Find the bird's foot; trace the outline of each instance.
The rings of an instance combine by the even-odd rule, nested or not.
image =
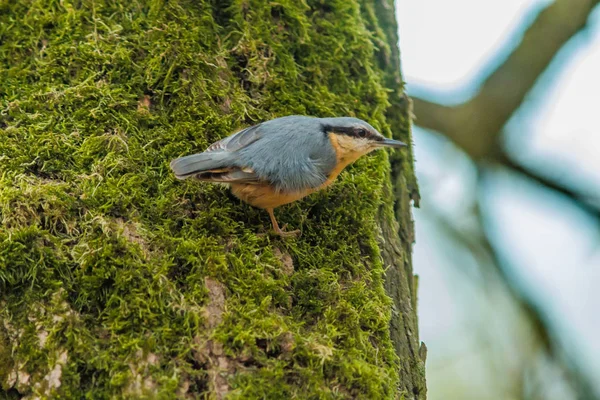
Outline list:
[[[282,237],[295,237],[299,235],[300,234],[300,230],[296,230],[288,232],[287,232],[283,230],[287,225],[288,224],[283,225],[283,229],[280,228],[278,223],[274,215],[273,210],[272,208],[268,208],[266,209],[269,214],[273,228],[274,229],[275,233]]]
[[[300,230],[286,231],[282,230],[285,229],[287,225],[285,225],[284,224],[283,229],[278,229],[280,228],[275,229],[275,233],[285,238],[286,237],[297,237],[300,235],[301,231]]]

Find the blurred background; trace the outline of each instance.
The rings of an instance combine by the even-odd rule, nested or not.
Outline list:
[[[415,210],[417,237],[414,266],[419,278],[420,336],[428,347],[427,368],[429,399],[600,399],[600,11],[599,0],[397,0],[402,67],[409,95],[414,99],[416,164],[421,193],[421,207]]]

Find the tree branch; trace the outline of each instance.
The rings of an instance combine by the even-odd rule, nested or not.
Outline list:
[[[438,131],[446,135],[475,159],[485,158],[495,153],[495,148],[498,143],[498,137],[509,118],[520,106],[525,96],[533,86],[539,76],[547,67],[558,51],[579,31],[584,27],[592,10],[600,0],[557,0],[542,11],[525,33],[521,42],[500,66],[485,79],[478,93],[468,101],[456,106],[442,106],[417,97],[413,99],[417,125]]]
[[[500,256],[484,228],[487,224],[485,218],[480,209],[480,205],[476,203],[473,211],[480,229],[478,234],[467,233],[457,227],[445,217],[436,211],[427,212],[447,234],[471,252],[483,271],[493,272],[494,281],[500,284],[514,301],[529,322],[533,333],[540,344],[540,348],[558,368],[565,372],[565,376],[579,399],[599,399],[588,375],[584,373],[582,368],[572,356],[565,349],[560,340],[555,326],[549,318],[547,313],[532,296],[531,296],[511,277],[510,268],[506,259]],[[484,170],[481,166],[478,170],[479,179],[485,179]],[[485,269],[487,265],[492,269]]]
[[[498,135],[510,117],[521,104],[524,98],[561,48],[578,32],[586,25],[589,16],[599,0],[557,0],[539,13],[536,19],[525,33],[521,42],[508,57],[502,65],[498,68],[485,80],[476,96],[472,99],[471,103],[479,105],[476,111],[489,110],[485,113],[486,119],[486,130]]]
[[[580,364],[561,342],[555,325],[548,316],[548,312],[541,307],[538,301],[519,285],[511,275],[509,262],[499,254],[484,227],[489,225],[478,201],[475,208],[475,213],[478,223],[481,228],[480,242],[493,261],[491,264],[497,273],[500,282],[505,287],[527,317],[545,352],[566,374],[568,380],[577,394],[577,399],[599,399],[599,395],[589,377]],[[479,167],[478,172],[479,187],[484,186],[481,181],[485,179],[485,168]]]
[[[526,31],[521,42],[498,68],[485,79],[476,95],[464,103],[454,106],[446,106],[416,97],[412,99],[416,125],[442,133],[461,148],[478,164],[480,173],[485,162],[503,166],[523,175],[545,187],[570,198],[585,210],[600,218],[600,207],[583,193],[575,190],[566,183],[557,181],[527,166],[518,164],[504,151],[500,142],[503,128],[509,119],[520,106],[527,94],[561,48],[578,32],[584,28],[592,11],[599,4],[600,0],[557,0],[542,10]],[[509,277],[505,261],[497,253],[484,230],[480,237],[464,239],[464,235],[459,235],[469,248],[474,248],[473,239],[478,243],[475,254],[480,259],[489,259],[498,273],[500,279],[531,322],[547,354],[564,370],[581,398],[598,398],[593,386],[572,357],[568,355],[559,340],[553,324],[535,301]],[[485,218],[476,210],[480,226],[485,226]]]
[[[507,167],[535,181],[541,185],[564,195],[576,202],[585,210],[600,216],[600,210],[582,194],[566,184],[541,175],[538,171],[517,163],[503,150],[500,140],[502,130],[512,114],[520,107],[526,94],[530,91],[539,76],[547,67],[559,50],[579,31],[585,27],[590,14],[600,0],[557,0],[540,12],[538,16],[525,33],[521,42],[500,66],[485,79],[477,94],[466,102],[455,106],[445,106],[416,97],[412,99],[417,125],[439,132],[450,139],[476,161],[488,161]]]
[[[535,170],[517,163],[505,152],[499,152],[492,161],[491,159],[492,164],[508,168],[510,171],[515,172],[551,191],[562,195],[578,205],[580,208],[596,218],[600,219],[600,208],[599,210],[600,201],[597,197],[591,194],[587,195],[582,191],[573,189],[565,182],[560,182],[545,175]]]

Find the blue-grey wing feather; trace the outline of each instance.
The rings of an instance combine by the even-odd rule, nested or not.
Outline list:
[[[261,124],[258,124],[244,129],[225,138],[210,145],[208,149],[204,152],[216,152],[221,151],[234,152],[252,143],[261,137],[261,133],[260,128]]]
[[[263,136],[252,144],[239,150],[237,160],[240,164],[250,168],[265,181],[269,182],[282,192],[293,192],[320,187],[328,178],[336,163],[336,156],[327,136],[323,131],[318,118],[295,116],[290,116],[262,123],[261,129]]]
[[[190,177],[194,177],[201,180],[206,180],[217,181],[217,177],[221,176],[231,182],[234,175],[225,176],[221,174],[224,168],[228,171],[234,171],[242,167],[236,166],[234,162],[235,156],[235,152],[257,140],[261,137],[259,130],[260,124],[242,130],[210,145],[204,152],[183,157],[171,161],[170,165],[175,174],[178,179],[185,179]],[[240,181],[247,181],[249,177],[240,175]],[[211,174],[216,171],[219,174]]]
[[[336,156],[327,136],[323,131],[320,120],[316,118],[299,116],[287,116],[255,125],[238,132],[211,145],[205,152],[172,160],[171,166],[177,178],[182,179],[193,176],[202,180],[235,183],[269,183],[281,192],[293,192],[320,187],[328,178],[336,163]]]
[[[215,170],[197,173],[194,177],[199,180],[206,181],[226,183],[237,183],[256,184],[261,182],[258,176],[253,171],[243,170],[234,167],[228,170]]]

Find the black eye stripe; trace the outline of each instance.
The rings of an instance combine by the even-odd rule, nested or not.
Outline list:
[[[323,132],[327,134],[327,133],[332,132],[337,134],[341,134],[349,136],[363,139],[364,138],[374,140],[381,140],[378,135],[374,134],[371,130],[361,127],[344,127],[336,126],[322,125]]]

